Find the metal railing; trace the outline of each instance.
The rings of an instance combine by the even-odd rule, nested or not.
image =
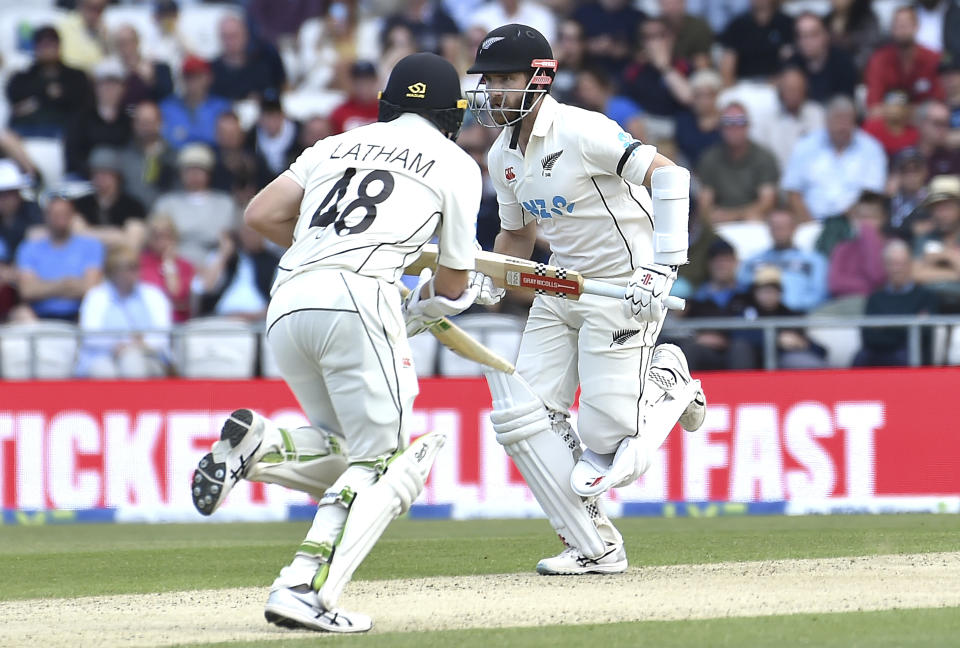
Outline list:
[[[892,315],[888,316],[841,316],[770,317],[748,320],[737,318],[700,318],[689,320],[669,317],[661,334],[695,333],[706,330],[736,331],[761,330],[763,337],[763,363],[766,370],[777,369],[777,331],[784,329],[832,328],[836,329],[867,328],[907,328],[908,361],[910,366],[922,365],[921,332],[924,328],[946,327],[948,333],[955,326],[960,326],[960,315],[948,315],[923,316],[918,315]]]
[[[763,369],[771,370],[777,369],[777,331],[784,329],[818,329],[903,328],[907,329],[907,349],[909,366],[922,365],[922,329],[943,327],[947,332],[947,342],[954,327],[960,327],[960,315],[904,316],[851,316],[773,317],[748,320],[737,318],[708,318],[689,320],[671,317],[666,321],[661,337],[676,338],[702,331],[761,331],[763,339]],[[33,329],[21,326],[0,326],[0,341],[7,337],[27,339],[29,359],[29,376],[37,378],[40,358],[39,347],[45,340],[71,338],[76,340],[78,354],[85,339],[100,337],[118,337],[125,333],[109,331],[53,330]],[[246,333],[256,337],[257,364],[263,361],[264,334],[263,325],[249,325],[246,329],[236,326],[219,329],[213,326],[197,328],[179,326],[172,329],[146,329],[138,332],[143,335],[163,335],[168,337],[174,363],[182,359],[178,357],[184,337],[188,335],[204,336],[231,335]],[[504,319],[505,329],[517,330],[514,319]],[[943,364],[945,358],[935,359],[934,364]],[[7,377],[0,370],[0,379]]]

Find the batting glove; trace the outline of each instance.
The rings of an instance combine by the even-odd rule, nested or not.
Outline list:
[[[490,306],[499,302],[504,296],[507,291],[495,285],[490,277],[478,271],[471,271],[469,277],[470,285],[478,288],[478,296],[475,303],[484,306]]]
[[[479,288],[470,284],[457,299],[453,300],[435,294],[432,271],[426,267],[420,274],[418,284],[405,298],[402,305],[402,309],[408,337],[413,336],[428,329],[440,321],[443,317],[460,313],[474,303],[479,293]],[[420,295],[425,287],[429,296],[425,298]]]
[[[642,323],[654,323],[662,320],[666,311],[664,300],[669,294],[677,275],[675,268],[658,264],[652,263],[642,265],[635,271],[628,285],[622,307],[625,316],[633,318]]]

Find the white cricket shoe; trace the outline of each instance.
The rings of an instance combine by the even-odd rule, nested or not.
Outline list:
[[[218,508],[234,485],[244,478],[249,469],[262,457],[266,450],[263,446],[265,424],[262,417],[249,409],[238,409],[232,413],[223,425],[219,441],[214,443],[210,452],[201,459],[194,473],[191,488],[194,505],[201,514],[209,516]]]
[[[568,547],[558,555],[540,560],[535,568],[540,575],[575,575],[595,573],[608,574],[625,572],[629,566],[623,544],[613,545],[608,544],[608,551],[597,559],[588,558],[572,547]]]
[[[679,383],[688,384],[693,380],[690,374],[685,356],[679,347],[671,344],[660,344],[655,348],[649,372],[650,379],[670,394]],[[706,412],[706,401],[704,392],[701,387],[696,393],[691,401],[679,418],[679,423],[684,430],[695,431],[703,424]],[[699,386],[701,382],[696,379],[695,383]]]
[[[320,605],[317,594],[307,584],[291,588],[278,588],[271,591],[265,607],[265,617],[268,622],[282,627],[296,629],[303,628],[323,632],[346,633],[357,633],[369,631],[373,624],[371,618],[360,613],[348,612],[338,609],[326,610]]]

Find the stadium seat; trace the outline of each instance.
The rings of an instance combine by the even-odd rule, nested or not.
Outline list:
[[[810,252],[814,251],[816,242],[822,230],[822,221],[809,221],[799,225],[794,236],[794,243],[796,247],[802,250]]]
[[[791,0],[782,4],[782,10],[787,14],[794,17],[805,12],[811,12],[824,17],[831,9],[831,5],[829,0]]]
[[[178,23],[178,32],[190,52],[204,59],[211,60],[219,56],[221,48],[219,33],[219,24],[223,17],[231,13],[236,12],[237,8],[224,4],[192,4],[181,7]]]
[[[303,89],[285,93],[282,99],[283,112],[291,119],[302,121],[318,115],[327,115],[335,108],[346,99],[346,94],[338,91]]]
[[[76,325],[60,321],[43,320],[32,323],[10,324],[0,327],[0,374],[5,379],[22,380],[34,378],[41,379],[64,379],[73,376],[77,355],[79,330]],[[35,365],[31,365],[31,345],[36,352]]]
[[[66,14],[45,0],[35,1],[14,3],[5,1],[0,7],[0,58],[4,67],[9,71],[24,70],[32,61],[32,34],[35,29],[44,25],[56,25]]]
[[[524,324],[524,318],[493,313],[476,313],[457,317],[454,322],[482,344],[513,363],[516,359]],[[478,376],[482,374],[482,367],[476,363],[461,357],[442,345],[439,356],[439,375],[454,377]]]
[[[773,243],[767,226],[764,222],[750,221],[722,223],[715,227],[716,233],[730,244],[735,250],[738,259],[742,261],[768,249]]]
[[[827,364],[832,367],[847,367],[851,366],[853,358],[861,346],[861,339],[859,327],[816,327],[815,322],[819,319],[834,319],[850,317],[859,317],[863,315],[866,299],[862,297],[848,297],[830,301],[824,304],[809,314],[812,326],[807,329],[808,336],[827,350]]]
[[[256,334],[247,323],[231,318],[210,317],[192,320],[182,324],[175,334],[174,353],[175,363],[181,376],[191,378],[252,378],[255,372],[257,348]]]
[[[23,139],[23,146],[29,158],[41,173],[46,190],[59,190],[65,174],[65,163],[63,141],[55,138],[39,138],[31,137]]]

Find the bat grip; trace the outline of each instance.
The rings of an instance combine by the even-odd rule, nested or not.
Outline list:
[[[625,298],[626,288],[622,286],[592,279],[583,279],[583,292],[585,293],[619,299]],[[664,301],[665,306],[671,310],[683,310],[685,307],[685,300],[674,296],[668,296]]]

